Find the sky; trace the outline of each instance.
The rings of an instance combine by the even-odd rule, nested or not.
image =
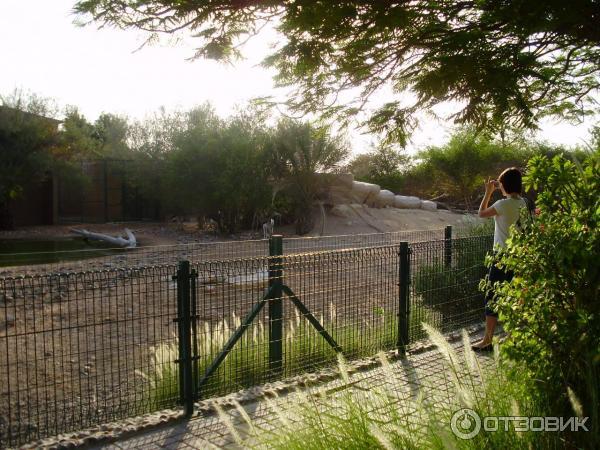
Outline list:
[[[222,117],[231,114],[237,105],[242,105],[254,97],[274,94],[273,72],[258,66],[277,36],[273,33],[253,39],[244,48],[245,59],[232,66],[206,60],[188,61],[193,52],[193,41],[175,43],[163,41],[158,45],[140,47],[148,35],[130,30],[104,29],[98,30],[96,26],[79,27],[73,24],[75,18],[70,11],[76,0],[0,0],[0,95],[6,95],[18,88],[55,99],[60,106],[75,105],[92,122],[104,111],[141,119],[162,107],[168,110],[189,108],[209,100]],[[537,137],[553,143],[575,145],[587,140],[591,120],[576,127],[565,123],[546,121]],[[446,141],[452,129],[452,124],[441,121],[425,120],[414,136],[407,150],[412,153],[428,145],[439,145]],[[366,152],[374,138],[354,131],[347,136],[355,153]]]

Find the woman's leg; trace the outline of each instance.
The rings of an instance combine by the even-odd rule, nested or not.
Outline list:
[[[494,299],[494,291],[486,292],[485,311],[486,320],[485,327],[485,333],[482,339],[471,347],[475,348],[473,349],[486,347],[492,344],[494,334],[498,321],[498,314],[491,309]],[[488,277],[491,283],[508,281],[512,281],[513,275],[512,271],[507,273],[500,269],[492,265]]]
[[[487,292],[485,298],[485,332],[483,338],[472,346],[473,349],[477,349],[490,346],[492,342],[493,337],[498,320],[498,315],[491,309],[492,303],[493,305],[494,294],[493,290]],[[488,281],[493,284],[493,283],[505,280],[505,274],[494,265],[492,265],[488,275]]]
[[[497,323],[498,319],[496,316],[486,315],[485,332],[483,339],[478,343],[474,345],[478,347],[483,347],[493,343],[492,341]]]

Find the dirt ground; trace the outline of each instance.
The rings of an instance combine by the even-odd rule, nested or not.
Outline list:
[[[152,359],[151,347],[172,341],[176,331],[176,284],[172,279],[173,267],[152,267],[145,269],[124,269],[125,265],[100,264],[101,271],[89,272],[94,266],[88,261],[88,272],[13,279],[2,279],[27,273],[27,267],[5,269],[0,276],[0,434],[0,447],[7,442],[7,433],[25,440],[72,429],[77,429],[165,407],[152,402],[146,377],[162,363]],[[309,256],[300,258],[287,270],[290,286],[316,315],[326,314],[333,304],[340,318],[355,323],[366,333],[380,317],[381,311],[389,311],[394,307],[397,282],[396,252],[384,255],[373,253],[357,255],[357,260],[335,259],[324,261]],[[212,265],[198,266],[200,274],[197,312],[205,322],[214,324],[227,315],[241,317],[264,290],[264,262],[257,261],[255,268],[238,264],[227,265],[224,272]],[[342,211],[330,211],[323,222],[319,214],[312,235],[346,235],[389,231],[432,230],[464,223],[465,216],[444,211],[373,209],[356,206]],[[248,232],[233,236],[220,236],[199,231],[194,223],[130,223],[126,224],[84,224],[25,228],[0,234],[0,239],[43,239],[69,236],[71,228],[82,228],[106,234],[120,234],[125,226],[130,228],[143,246],[203,243],[261,238],[260,234]],[[276,227],[274,232],[293,237],[293,226]],[[232,282],[236,278],[250,280],[249,285]],[[235,251],[243,246],[233,244],[228,251]],[[138,254],[152,256],[141,249]]]
[[[71,229],[85,229],[89,231],[111,235],[119,235],[123,233],[124,228],[129,228],[135,235],[141,246],[152,246],[182,244],[232,239],[249,239],[253,237],[254,233],[241,233],[236,236],[220,236],[210,232],[200,232],[195,222],[176,223],[144,222],[91,224],[89,223],[23,227],[9,231],[0,231],[0,239],[46,239],[76,237]]]
[[[428,211],[419,209],[377,208],[370,208],[363,205],[342,205],[342,207],[328,208],[324,219],[318,208],[313,211],[315,226],[307,236],[330,236],[378,233],[385,232],[440,229],[448,225],[459,226],[469,221],[478,220],[474,216],[455,213],[446,210]],[[10,231],[0,231],[0,239],[41,239],[73,237],[71,230],[75,228],[112,235],[120,235],[124,228],[130,228],[142,246],[153,246],[236,240],[258,239],[262,238],[262,230],[250,230],[231,235],[221,235],[213,232],[201,231],[195,221],[182,221],[180,222],[143,222],[95,224],[77,224],[25,227]],[[293,225],[280,225],[276,223],[274,232],[285,237],[296,237]]]

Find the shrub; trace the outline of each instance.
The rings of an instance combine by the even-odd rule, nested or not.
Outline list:
[[[497,293],[497,309],[508,336],[502,350],[528,371],[530,377],[539,381],[538,389],[545,391],[555,400],[554,413],[560,415],[569,408],[568,387],[581,399],[584,415],[590,417],[595,432],[583,434],[585,446],[598,446],[600,375],[600,305],[598,296],[600,288],[600,234],[598,230],[600,215],[600,153],[591,154],[582,164],[569,161],[559,154],[553,158],[535,157],[530,161],[525,184],[539,191],[537,201],[540,213],[536,220],[527,222],[520,233],[515,229],[499,264],[515,273],[512,282],[501,285]]]
[[[281,119],[278,124],[267,144],[265,159],[272,180],[282,194],[286,196],[296,224],[296,233],[301,235],[310,232],[314,225],[314,219],[312,215],[312,208],[323,186],[323,178],[317,174],[334,172],[349,153],[347,144],[338,137],[333,135],[330,129],[323,127],[319,128],[309,122],[301,122],[289,119]]]

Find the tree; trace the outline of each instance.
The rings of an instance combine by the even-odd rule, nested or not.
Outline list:
[[[56,112],[50,101],[33,94],[26,94],[16,90],[11,96],[1,97],[0,112],[0,229],[9,229],[13,227],[13,220],[9,207],[12,200],[19,198],[27,185],[43,179],[54,163],[54,156],[59,153],[60,143],[58,126],[59,122],[52,117]]]
[[[279,122],[267,151],[268,164],[272,177],[290,199],[296,224],[296,233],[301,234],[306,234],[313,228],[312,207],[322,186],[323,178],[320,174],[331,172],[346,158],[349,152],[346,146],[339,138],[332,136],[328,128],[318,128],[311,124],[285,119]]]
[[[229,60],[240,55],[239,44],[271,21],[285,37],[282,44],[264,62],[277,70],[278,85],[295,87],[287,103],[291,110],[317,112],[344,124],[361,112],[375,93],[391,87],[394,95],[362,122],[372,131],[385,133],[388,138],[403,144],[416,123],[415,112],[421,110],[432,111],[437,104],[450,100],[458,103],[458,111],[452,116],[456,122],[497,129],[506,126],[533,127],[542,114],[575,120],[590,110],[594,95],[600,86],[600,3],[595,0],[550,0],[543,2],[523,0],[440,1],[292,0],[238,0],[234,1],[162,0],[123,1],[119,0],[78,0],[74,9],[81,16],[99,24],[149,31],[151,40],[159,33],[175,33],[187,30],[200,40],[195,56]],[[354,99],[341,104],[335,101],[343,91],[349,93]]]
[[[62,122],[62,129],[61,138],[63,151],[72,156],[77,155],[88,158],[98,154],[101,143],[95,136],[95,130],[94,125],[89,122],[79,111],[76,107],[66,107],[64,120]]]
[[[519,166],[525,164],[526,158],[524,154],[520,154],[521,150],[517,150],[509,146],[504,146],[484,134],[478,133],[471,129],[465,129],[454,134],[446,145],[439,147],[430,147],[417,155],[425,169],[420,171],[428,178],[431,187],[435,189],[430,195],[448,194],[453,201],[460,201],[469,211],[473,208],[477,197],[481,192],[481,188],[486,177],[496,177],[502,169],[514,165]]]
[[[128,138],[130,125],[128,119],[114,114],[104,113],[99,116],[94,125],[93,137],[98,141],[99,145],[97,152],[97,157],[120,159],[129,159],[129,153]]]
[[[271,191],[264,162],[265,138],[254,122],[250,121],[248,116],[241,114],[227,121],[219,119],[215,114],[213,109],[205,106],[193,110],[187,113],[187,128],[174,135],[173,148],[166,156],[165,189],[169,206],[177,212],[192,213],[202,218],[209,218],[217,222],[219,229],[224,232],[232,233],[251,225],[255,212],[266,208],[271,198]]]
[[[402,153],[402,150],[388,144],[380,143],[369,152],[361,155],[357,155],[348,165],[346,169],[355,176],[356,179],[380,185],[384,189],[390,190],[396,193],[401,191],[403,183],[403,172],[409,163],[410,158]]]
[[[371,171],[373,159],[373,153],[363,153],[353,157],[345,168],[345,171],[352,174],[355,179],[362,181],[368,181]]]

